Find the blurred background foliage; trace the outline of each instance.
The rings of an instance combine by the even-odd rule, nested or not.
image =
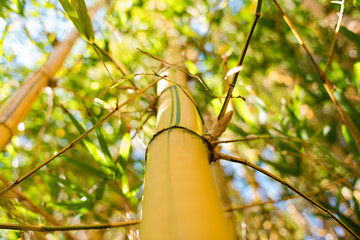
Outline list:
[[[18,127],[18,132],[0,155],[1,179],[12,182],[77,138],[81,133],[90,128],[114,107],[154,80],[154,72],[160,71],[161,63],[136,50],[140,48],[163,59],[170,39],[177,38],[182,45],[185,62],[190,72],[202,78],[214,94],[224,96],[228,86],[224,78],[228,70],[235,67],[254,16],[256,1],[232,0],[226,1],[154,1],[137,0],[117,1],[105,0],[101,2],[86,1],[88,8],[98,4],[97,12],[91,17],[97,46],[110,54],[115,61],[124,65],[128,72],[126,78],[106,55],[99,53],[110,73],[110,77],[92,45],[82,39],[78,40],[62,69],[47,87],[26,118]],[[251,161],[279,176],[328,208],[359,235],[360,231],[360,191],[359,150],[328,95],[308,56],[298,43],[273,2],[268,0],[263,2],[262,14],[252,39],[234,94],[243,96],[247,100],[233,99],[231,106],[235,112],[232,121],[222,140],[244,139],[240,142],[223,144],[223,151]],[[144,157],[146,146],[152,138],[156,121],[154,114],[155,89],[150,89],[146,94],[129,104],[99,127],[79,144],[23,182],[17,189],[64,225],[104,223],[140,218],[142,186],[145,167]],[[237,164],[221,162],[226,176],[228,192],[232,206],[240,209],[232,211],[238,239],[350,239],[349,235],[330,218],[283,186],[259,173]],[[66,17],[59,1],[0,0],[0,104],[4,103],[29,75],[43,64],[55,45],[62,41],[73,25]],[[344,17],[327,76],[333,82],[335,95],[359,131],[360,107],[359,91],[360,87],[360,19],[359,2],[347,0],[344,4]],[[282,5],[322,69],[326,63],[340,9],[340,3],[323,0],[281,0]],[[26,205],[24,199],[12,192],[0,199],[0,222],[39,225],[51,225],[48,220]],[[214,122],[221,108],[222,100],[211,97],[197,81],[189,79],[191,88],[208,130]],[[137,226],[104,230],[75,231],[71,233],[76,239],[137,239]],[[35,238],[33,232],[0,230],[0,239]],[[42,234],[48,239],[65,239],[62,232]],[[114,81],[123,78],[121,84],[104,92]],[[244,138],[249,135],[262,136],[255,140]]]

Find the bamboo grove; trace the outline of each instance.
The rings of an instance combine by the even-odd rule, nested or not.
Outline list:
[[[26,1],[1,1],[0,8],[0,50],[2,54],[0,72],[0,239],[355,239],[360,239],[360,182],[359,178],[360,120],[360,1],[283,0],[251,1],[86,1],[82,0]]]

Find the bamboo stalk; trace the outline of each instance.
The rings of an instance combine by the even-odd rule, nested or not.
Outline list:
[[[352,121],[351,121],[346,113],[340,104],[335,97],[332,90],[332,85],[331,83],[326,76],[325,73],[322,72],[311,52],[296,29],[292,22],[283,9],[277,0],[273,0],[276,5],[281,13],[285,21],[295,36],[300,45],[302,46],[310,58],[310,59],[314,66],[321,80],[326,91],[333,102],[337,108],[337,109],[345,124],[351,133],[358,147],[359,149],[360,147],[360,139],[356,129]]]
[[[0,197],[1,197],[9,191],[18,185],[27,178],[31,176],[34,173],[68,150],[72,148],[89,134],[102,124],[116,112],[124,106],[142,94],[147,90],[153,86],[159,81],[163,78],[158,78],[158,79],[149,84],[149,85],[140,91],[136,94],[126,100],[122,103],[118,105],[117,106],[114,110],[110,112],[104,117],[96,123],[93,127],[86,131],[82,134],[76,139],[69,144],[58,152],[40,164],[36,167],[19,178],[12,184],[1,191],[0,192]]]
[[[228,190],[227,182],[224,171],[223,170],[220,164],[220,162],[212,162],[210,165],[211,172],[215,182],[216,188],[221,200],[223,210],[224,209],[231,209],[232,207],[231,201],[229,197]],[[225,214],[226,220],[230,230],[228,231],[231,231],[230,235],[235,235],[236,231],[234,214],[232,212],[228,211]]]
[[[18,124],[23,120],[40,94],[43,88],[48,85],[49,81],[53,78],[62,65],[78,36],[78,33],[74,28],[67,36],[63,42],[55,46],[48,59],[42,67],[32,75],[27,78],[20,88],[15,91],[12,95],[0,109],[0,132],[3,133],[0,138],[0,153],[11,138],[16,132]]]
[[[232,156],[218,152],[215,152],[215,157],[217,160],[220,159],[226,160],[237,163],[241,163],[242,164],[250,167],[262,173],[278,182],[282,184],[296,193],[318,208],[326,214],[328,215],[334,220],[345,230],[352,235],[356,239],[360,239],[360,237],[349,227],[343,222],[334,214],[329,210],[309,197],[305,194],[284,180],[268,171],[244,159],[242,159]]]
[[[187,83],[186,74],[180,70],[170,70],[166,75],[170,76],[170,80],[177,86],[165,81],[158,84],[158,116],[155,134],[147,149],[146,160],[145,181],[142,206],[142,220],[140,226],[140,236],[141,240],[152,239],[162,240],[181,239],[191,240],[196,239],[235,239],[226,222],[221,206],[220,198],[217,194],[215,184],[209,168],[209,146],[202,138],[203,130],[201,120],[196,107],[192,100],[186,87]],[[172,51],[170,62],[180,62],[181,58],[177,54],[177,48],[170,44]]]
[[[246,39],[245,44],[242,50],[237,67],[238,67],[242,66],[246,53],[252,37],[254,31],[259,18],[260,18],[261,14],[261,12],[262,0],[258,0],[254,19],[251,27]],[[218,120],[223,117],[226,112],[229,103],[232,96],[233,91],[235,87],[239,73],[239,71],[237,71],[233,77],[231,83],[229,84],[229,88],[224,102],[218,117]]]
[[[12,224],[0,223],[0,229],[20,230],[27,231],[38,231],[42,232],[63,231],[68,231],[83,230],[104,229],[111,228],[124,227],[139,224],[141,220],[132,220],[134,221],[119,222],[103,224],[84,225],[66,226],[46,226],[26,225]]]

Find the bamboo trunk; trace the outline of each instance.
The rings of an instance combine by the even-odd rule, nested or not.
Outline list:
[[[140,226],[140,236],[142,240],[151,239],[163,240],[180,239],[188,240],[197,239],[231,239],[235,238],[226,222],[214,181],[210,172],[209,163],[210,152],[208,144],[202,139],[203,130],[200,118],[191,96],[186,88],[187,84],[186,75],[180,71],[170,70],[166,74],[172,80],[183,87],[177,86],[165,81],[159,83],[158,90],[159,97],[158,104],[158,116],[156,132],[148,147],[142,207],[142,220]],[[181,59],[173,58],[169,61],[176,62]]]
[[[20,88],[16,90],[13,94],[0,109],[0,153],[16,132],[18,124],[23,121],[23,120],[40,94],[43,88],[47,86],[49,81],[54,77],[56,73],[60,68],[78,36],[78,32],[74,28],[68,35],[66,39],[55,47],[44,65],[24,82]]]

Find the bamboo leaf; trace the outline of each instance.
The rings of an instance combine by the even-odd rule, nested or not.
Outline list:
[[[18,13],[19,15],[24,16],[25,2],[25,0],[17,0],[16,2]]]
[[[345,140],[354,153],[359,154],[357,148],[355,141],[349,131],[347,127],[343,124],[341,128],[342,132],[342,134]]]
[[[124,195],[127,195],[129,191],[129,186],[128,177],[126,171],[126,166],[129,156],[131,145],[131,140],[130,135],[129,133],[125,133],[123,137],[120,145],[119,154],[119,161],[118,168],[120,172],[121,176],[121,181],[122,191]]]
[[[353,0],[353,4],[356,8],[360,9],[360,0]]]
[[[109,110],[114,110],[114,108],[108,103],[101,99],[97,98],[95,98],[94,101],[96,103],[102,107]]]
[[[72,22],[82,37],[86,40],[86,37],[84,32],[79,21],[79,19],[77,15],[75,10],[71,4],[68,0],[59,0],[61,4],[64,9],[67,16]]]
[[[101,148],[107,162],[110,167],[114,170],[115,170],[115,167],[114,162],[112,157],[107,143],[104,137],[101,126],[99,126],[99,127],[95,129],[96,134]],[[90,118],[93,125],[94,125],[98,122],[95,120],[96,119],[92,117]]]
[[[131,74],[126,76],[125,76],[119,80],[117,81],[115,81],[117,82],[110,87],[113,88],[114,88],[118,86],[124,82],[125,81],[133,78],[137,75],[135,74]]]
[[[74,165],[81,169],[99,177],[100,178],[104,179],[107,175],[102,171],[89,165],[85,163],[80,160],[76,160],[68,157],[66,156],[61,156],[61,158]]]
[[[340,29],[340,33],[350,40],[352,41],[359,46],[360,46],[360,36],[351,31],[345,27],[341,26]]]
[[[6,36],[8,32],[8,26],[7,24],[3,32],[2,37],[0,40],[0,56],[4,55],[3,54],[3,43]],[[1,8],[0,10],[1,12]]]
[[[103,168],[106,174],[111,176],[113,173],[111,169],[109,167],[108,162],[105,157],[94,143],[90,140],[88,136],[83,139],[83,142],[81,142],[87,149],[91,155]],[[79,134],[83,134],[85,131],[84,127],[80,124],[72,114],[63,106],[62,105],[63,110],[67,113],[67,115],[78,130]]]
[[[355,83],[357,87],[359,93],[360,91],[360,62],[358,62],[353,65],[354,70],[355,82]]]
[[[32,39],[28,30],[25,26],[23,28],[27,36],[32,43],[32,44],[36,45],[36,44],[33,39]]]
[[[187,68],[191,74],[197,74],[199,72],[197,67],[196,64],[191,61],[186,61],[185,63]]]
[[[243,66],[237,66],[233,68],[228,71],[225,77],[225,79],[226,79],[232,75],[243,70]]]
[[[79,21],[79,22],[86,37],[86,38],[89,42],[91,45],[93,43],[95,39],[94,32],[92,24],[88,10],[84,1],[85,0],[72,0],[72,3],[75,10],[77,14]]]
[[[68,201],[52,202],[49,204],[54,205],[60,207],[62,207],[71,210],[78,210],[82,208],[86,208],[89,209],[93,208],[93,202],[89,201],[75,200],[73,201]]]
[[[87,197],[87,199],[92,199],[91,195],[86,192],[88,191],[83,190],[80,186],[67,180],[68,179],[64,179],[52,174],[50,174],[49,177],[54,179],[57,183],[60,183],[70,190],[71,190],[77,194],[78,195]]]
[[[99,184],[97,188],[96,187],[95,195],[95,199],[97,200],[101,200],[104,194],[106,186],[106,180],[102,180]]]

